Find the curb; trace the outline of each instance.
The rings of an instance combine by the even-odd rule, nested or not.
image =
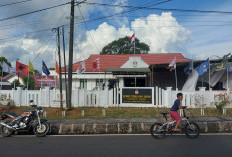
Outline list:
[[[88,123],[78,124],[72,123],[50,123],[51,128],[50,133],[50,135],[60,135],[79,134],[147,134],[150,132],[150,128],[153,123],[149,122],[125,122],[119,123],[121,122],[118,122],[114,123]],[[221,121],[218,121],[214,122],[195,122],[199,125],[201,132],[202,133],[232,133],[232,121],[227,121],[219,122]]]

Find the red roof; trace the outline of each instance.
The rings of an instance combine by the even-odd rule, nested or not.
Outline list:
[[[5,78],[0,76],[0,81],[5,82],[9,82],[5,79],[3,79]]]
[[[111,68],[119,68],[130,59],[128,58],[134,56],[134,54],[114,55],[105,55],[93,54],[95,55],[90,55],[90,56],[86,61],[85,59],[86,71],[89,72],[93,72],[93,70],[92,65],[95,59],[100,58],[100,71],[106,71],[106,69]],[[157,53],[155,54],[136,54],[135,56],[139,57],[150,66],[151,65],[169,64],[173,58],[177,57],[176,58],[177,63],[189,62],[190,60],[186,58],[180,53]],[[73,72],[77,71],[77,68],[81,66],[81,62],[78,62],[73,64]],[[64,70],[64,68],[62,68],[62,73]]]

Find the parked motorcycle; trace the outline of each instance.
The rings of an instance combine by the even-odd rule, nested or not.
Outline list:
[[[28,134],[31,129],[37,137],[42,137],[46,135],[49,131],[50,130],[50,126],[46,119],[40,119],[40,116],[43,115],[44,111],[42,108],[34,104],[33,100],[30,101],[30,106],[36,109],[28,111],[26,111],[18,116],[16,113],[8,112],[4,112],[1,118],[5,122],[0,123],[0,132],[3,137],[7,137],[11,136],[15,131],[21,132],[19,131],[26,131]],[[10,121],[9,120],[9,119],[14,119]]]

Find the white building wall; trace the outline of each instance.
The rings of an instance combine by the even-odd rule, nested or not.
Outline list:
[[[7,81],[11,83],[15,80],[18,80],[18,76],[13,76],[13,77],[7,80]],[[19,80],[20,84],[24,85],[23,79],[21,78],[19,78]]]

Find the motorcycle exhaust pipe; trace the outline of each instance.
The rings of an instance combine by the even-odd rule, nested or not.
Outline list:
[[[1,123],[0,124],[1,125],[2,125],[6,127],[15,131],[17,130],[15,128],[10,126],[3,122]]]

